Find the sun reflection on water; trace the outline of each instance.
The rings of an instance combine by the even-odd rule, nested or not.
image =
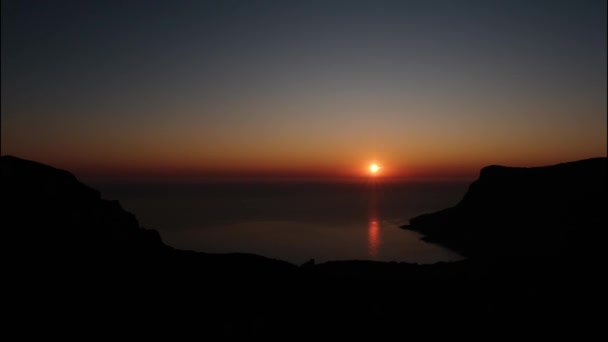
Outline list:
[[[379,252],[381,243],[380,234],[380,220],[378,212],[378,196],[376,187],[372,185],[369,195],[369,201],[368,230],[368,255],[373,259],[377,259]]]
[[[372,219],[369,223],[368,232],[368,252],[369,256],[373,258],[377,258],[380,243],[379,232],[379,224],[377,220]]]

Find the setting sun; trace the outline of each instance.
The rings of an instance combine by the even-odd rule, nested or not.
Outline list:
[[[369,166],[369,170],[371,174],[377,174],[379,172],[380,168],[377,164],[374,163]]]

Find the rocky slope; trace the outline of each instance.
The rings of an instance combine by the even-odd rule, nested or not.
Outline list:
[[[561,327],[573,327],[576,319],[583,317],[594,297],[585,298],[592,277],[598,270],[582,267],[579,259],[555,252],[581,246],[573,236],[597,237],[596,229],[605,223],[605,158],[540,169],[485,168],[460,204],[451,209],[413,219],[411,225],[431,239],[475,257],[460,262],[425,265],[363,261],[341,261],[299,266],[251,254],[212,254],[175,250],[162,242],[157,232],[140,227],[135,217],[121,208],[117,201],[103,200],[98,192],[81,183],[70,173],[41,164],[9,156],[0,158],[2,195],[2,225],[5,237],[9,306],[5,311],[44,331],[42,323],[64,335],[74,331],[74,327],[85,327],[88,333],[133,331],[138,335],[156,332],[163,327],[172,327],[170,336],[183,331],[202,337],[237,337],[316,338],[320,337],[387,339],[422,331],[427,338],[442,332],[469,338],[481,327],[492,327],[500,331],[553,331],[561,334]],[[558,253],[560,258],[544,255],[529,257],[538,249]],[[514,245],[521,254],[508,258]]]
[[[0,160],[2,195],[2,223],[14,236],[12,243],[19,260],[47,270],[50,263],[54,269],[70,271],[77,269],[84,272],[102,267],[118,271],[123,270],[152,268],[158,270],[162,268],[173,269],[194,263],[208,266],[205,270],[233,274],[236,269],[243,273],[260,272],[279,272],[296,268],[288,263],[248,254],[212,254],[178,251],[164,244],[157,231],[142,228],[133,214],[124,210],[117,201],[102,199],[99,192],[79,182],[71,173],[39,163],[10,156],[2,156]]]
[[[479,178],[472,184],[462,200],[452,208],[412,218],[409,225],[404,227],[424,234],[426,240],[441,244],[468,256],[487,257],[519,257],[584,255],[592,251],[587,246],[591,236],[595,236],[607,226],[606,158],[595,158],[550,166],[530,168],[515,168],[500,166],[489,166],[482,169]]]

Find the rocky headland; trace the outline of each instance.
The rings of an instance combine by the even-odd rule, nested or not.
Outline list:
[[[164,244],[156,231],[142,228],[134,215],[124,210],[118,202],[102,199],[99,192],[81,183],[69,172],[38,163],[4,155],[1,159],[2,207],[2,226],[7,235],[10,294],[19,294],[14,313],[30,319],[35,316],[85,326],[91,331],[114,330],[117,323],[143,321],[146,329],[175,324],[204,331],[204,336],[244,337],[259,336],[314,338],[321,336],[386,338],[399,334],[411,334],[424,326],[427,338],[448,332],[452,336],[470,336],[484,331],[479,327],[513,331],[549,328],[558,333],[582,319],[589,323],[586,314],[595,297],[588,289],[599,272],[591,261],[601,251],[590,247],[606,226],[606,157],[540,168],[486,167],[457,206],[438,212],[413,218],[408,228],[422,233],[427,240],[447,246],[467,256],[465,261],[424,265],[391,262],[337,261],[318,264],[311,262],[300,266],[251,254],[216,254],[177,250]],[[449,329],[437,329],[447,323],[457,323]]]

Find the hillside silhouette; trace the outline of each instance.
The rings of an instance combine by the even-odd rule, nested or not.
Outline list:
[[[482,169],[478,180],[472,183],[461,201],[453,207],[441,211],[412,218],[405,228],[417,231],[425,235],[425,240],[443,245],[464,255],[484,258],[497,257],[564,257],[591,258],[592,249],[588,248],[590,237],[607,227],[606,158],[595,158],[545,167],[521,168],[489,166]]]
[[[20,306],[51,322],[60,306],[72,324],[85,324],[92,329],[115,329],[106,324],[104,313],[109,312],[113,320],[133,322],[142,319],[148,329],[159,324],[193,325],[206,336],[248,337],[253,336],[294,337],[389,337],[425,326],[434,328],[455,323],[458,328],[447,331],[453,336],[470,336],[470,324],[516,331],[551,327],[553,333],[574,326],[578,319],[585,319],[589,304],[595,299],[587,287],[599,271],[585,259],[592,256],[586,241],[595,237],[606,222],[606,157],[541,168],[524,169],[495,166],[484,168],[461,202],[453,208],[413,218],[409,228],[422,232],[428,240],[448,246],[468,256],[464,261],[426,265],[390,262],[356,261],[310,262],[300,266],[251,254],[216,254],[177,250],[163,243],[157,231],[141,228],[134,215],[124,210],[118,202],[102,199],[99,192],[81,183],[69,172],[11,156],[2,156],[1,160],[2,184],[2,222],[5,230],[11,233],[9,268],[13,271],[11,281],[25,294]],[[432,338],[443,331],[432,329],[424,331]]]

